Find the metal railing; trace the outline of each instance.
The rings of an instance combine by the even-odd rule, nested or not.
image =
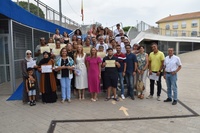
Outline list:
[[[45,18],[43,18],[53,23],[61,26],[64,27],[71,29],[75,29],[81,26],[80,24],[69,18],[57,11],[47,5],[39,0],[22,0],[28,3],[27,8],[28,11],[30,11],[30,5],[31,3],[37,6],[38,7],[37,12],[37,16],[39,16],[39,11],[40,13],[39,9],[41,9],[43,12],[45,16]],[[17,0],[17,3],[18,5],[20,0]],[[62,21],[60,24],[60,14],[61,16],[61,21]],[[16,1],[16,0],[12,0],[15,1]]]

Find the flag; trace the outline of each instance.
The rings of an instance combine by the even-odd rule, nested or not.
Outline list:
[[[84,20],[83,7],[83,0],[81,0],[81,9],[82,21]]]

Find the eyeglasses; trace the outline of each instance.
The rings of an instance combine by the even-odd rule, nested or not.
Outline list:
[[[27,55],[31,55],[31,53],[27,53]]]

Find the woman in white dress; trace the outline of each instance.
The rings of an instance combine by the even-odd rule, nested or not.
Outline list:
[[[85,88],[88,88],[88,86],[87,71],[85,63],[86,59],[86,53],[83,53],[83,49],[82,45],[78,45],[77,47],[77,51],[74,55],[75,67],[75,72],[74,70],[75,76],[75,86],[78,90],[79,98],[79,100],[84,99],[85,99],[84,95],[85,91]]]

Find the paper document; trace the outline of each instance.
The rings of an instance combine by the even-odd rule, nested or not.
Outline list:
[[[51,73],[52,71],[52,65],[42,65],[41,67],[42,71],[40,72],[45,73]]]
[[[151,79],[157,81],[158,81],[159,77],[158,75],[157,77],[157,73],[153,73],[153,71],[151,75],[149,75],[149,79]]]
[[[116,65],[115,64],[115,60],[107,60],[105,61],[106,63],[106,67],[115,67]]]
[[[34,61],[27,62],[27,68],[34,68],[35,65],[36,67],[36,60],[32,60]]]

